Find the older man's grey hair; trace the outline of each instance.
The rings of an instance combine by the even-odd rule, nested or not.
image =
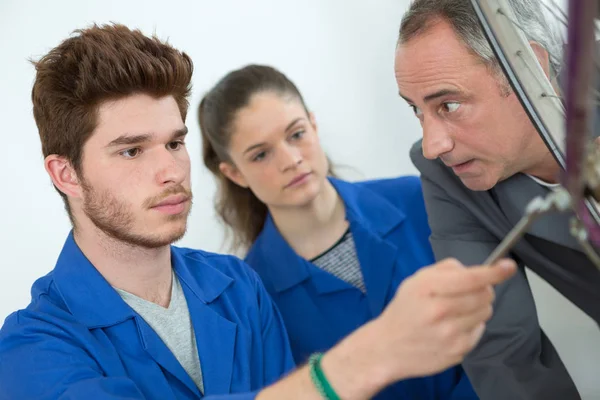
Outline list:
[[[470,0],[414,0],[411,4],[409,10],[404,14],[401,24],[399,35],[398,44],[403,44],[423,33],[429,28],[431,23],[441,18],[450,23],[458,37],[474,55],[480,57],[486,64],[499,69],[499,63],[492,50],[484,34]],[[539,44],[548,52],[550,63],[550,79],[556,78],[560,71],[564,40],[558,22],[552,18],[540,0],[508,0],[509,5],[514,9],[516,29],[522,29],[526,38]]]

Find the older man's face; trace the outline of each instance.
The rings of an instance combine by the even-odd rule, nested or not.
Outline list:
[[[530,173],[539,176],[537,169],[548,159],[549,152],[525,113],[516,96],[499,76],[468,51],[447,22],[440,20],[423,33],[398,47],[395,60],[395,73],[400,94],[410,105],[419,119],[423,130],[423,155],[429,159],[440,158],[471,190],[488,190],[500,181],[518,172]]]

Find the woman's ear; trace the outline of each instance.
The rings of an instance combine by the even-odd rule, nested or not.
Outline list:
[[[245,188],[249,188],[245,178],[235,166],[229,163],[225,162],[221,162],[219,165],[219,169],[224,176],[239,186]]]

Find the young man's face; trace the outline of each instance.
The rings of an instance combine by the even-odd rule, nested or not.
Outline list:
[[[137,94],[119,100],[103,103],[98,110],[98,125],[83,149],[82,167],[79,182],[81,186],[81,197],[75,203],[75,219],[86,218],[98,228],[113,237],[132,245],[152,248],[167,245],[181,238],[186,230],[187,218],[191,208],[190,173],[190,159],[184,143],[186,129],[175,99],[170,96],[157,99],[143,94]]]

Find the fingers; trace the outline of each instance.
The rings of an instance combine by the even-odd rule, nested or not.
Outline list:
[[[496,285],[511,277],[516,271],[516,263],[512,260],[507,259],[500,261],[492,266],[457,267],[454,261],[440,263],[439,268],[437,265],[429,271],[429,289],[433,295],[442,296],[451,296],[460,295],[465,293],[478,291],[490,286]]]
[[[469,346],[469,351],[475,347],[478,343],[483,335],[485,331],[486,326],[485,323],[481,323],[475,327],[476,328],[472,330],[470,334],[468,346]]]
[[[470,313],[463,314],[455,318],[452,324],[455,327],[453,328],[463,332],[469,332],[476,328],[479,324],[484,324],[492,317],[493,313],[493,309],[491,304],[487,304]]]
[[[462,362],[467,354],[478,344],[485,331],[486,326],[485,323],[480,323],[475,325],[471,330],[456,337],[451,343],[448,349],[450,355],[452,355],[458,359],[457,363]]]
[[[486,325],[485,321],[486,317],[482,312],[478,315],[472,315],[459,320],[453,320],[451,324],[447,324],[442,327],[439,333],[439,339],[441,343],[445,343],[449,354],[459,357],[463,357],[471,350],[475,347],[481,338],[485,331]]]
[[[490,286],[479,291],[470,293],[464,295],[448,296],[445,297],[439,296],[435,298],[430,311],[430,316],[432,321],[439,321],[444,319],[471,315],[478,312],[483,309],[489,310],[494,300],[495,296],[494,291]]]
[[[434,268],[438,270],[457,270],[464,269],[465,267],[461,262],[454,258],[447,258],[440,261],[433,265]]]

